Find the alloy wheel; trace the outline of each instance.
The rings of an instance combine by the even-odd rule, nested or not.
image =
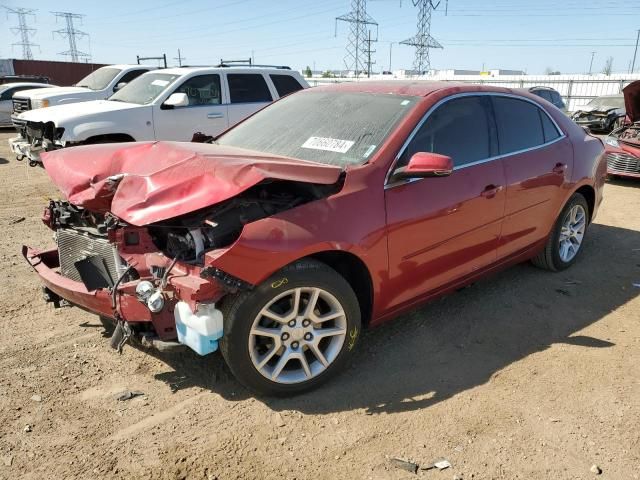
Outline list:
[[[345,342],[347,331],[347,321],[345,311],[337,298],[324,289],[313,287],[301,287],[285,291],[268,302],[257,315],[252,324],[248,341],[249,352],[253,365],[263,376],[276,383],[289,384],[305,382],[321,374],[333,363],[340,353]]]
[[[559,256],[563,262],[569,262],[575,257],[579,250],[583,240],[587,222],[586,212],[582,205],[577,204],[573,206],[565,216],[561,229],[559,239]]]

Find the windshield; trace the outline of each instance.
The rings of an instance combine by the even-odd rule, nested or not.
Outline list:
[[[599,108],[604,108],[602,107],[611,108],[624,108],[624,100],[623,96],[610,96],[606,97],[599,97],[592,100],[588,103],[588,107]]]
[[[88,88],[92,90],[101,90],[107,87],[107,86],[121,71],[120,69],[111,67],[103,67],[93,72],[78,82],[75,86]]]
[[[306,91],[286,97],[261,111],[235,127],[218,139],[219,144],[232,146],[322,163],[342,166],[364,164],[377,150],[397,124],[411,109],[419,97],[413,97],[383,94],[321,92]]]
[[[146,73],[133,80],[109,98],[112,101],[118,101],[143,105],[151,103],[170,85],[181,76],[176,74],[156,73]]]

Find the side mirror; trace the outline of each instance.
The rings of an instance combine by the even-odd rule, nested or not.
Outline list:
[[[113,90],[115,92],[116,92],[121,89],[128,84],[126,83],[128,82],[121,82],[117,84],[116,84]]]
[[[189,100],[187,94],[183,93],[174,93],[168,97],[166,101],[161,106],[166,109],[170,109],[178,107],[185,107],[189,105]]]
[[[411,158],[406,166],[397,168],[393,175],[394,179],[403,179],[450,176],[453,171],[453,160],[449,157],[441,154],[422,152],[417,152]]]

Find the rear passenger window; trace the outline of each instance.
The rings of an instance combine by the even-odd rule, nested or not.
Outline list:
[[[260,74],[228,74],[227,77],[229,86],[230,98],[230,103],[269,102],[273,100],[264,77]]]
[[[430,152],[446,155],[452,158],[455,166],[460,166],[491,157],[491,138],[490,117],[488,113],[487,100],[482,97],[462,97],[446,102],[430,115],[410,143],[399,162],[397,166],[405,166],[412,155],[418,152]]]
[[[274,84],[279,96],[281,97],[296,91],[304,89],[296,79],[289,75],[283,75],[271,74],[270,77]]]
[[[499,147],[500,154],[507,154],[534,147],[541,145],[545,142],[539,108],[532,103],[520,99],[492,96],[498,129]]]
[[[542,124],[545,143],[549,142],[561,136],[560,134],[555,126],[547,114],[540,109],[538,109]]]

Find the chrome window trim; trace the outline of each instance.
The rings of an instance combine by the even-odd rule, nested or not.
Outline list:
[[[403,144],[393,161],[385,177],[384,190],[420,180],[423,178],[415,178],[389,183],[390,176],[394,170],[397,163],[417,133],[426,121],[437,108],[451,100],[459,98],[474,96],[490,96],[511,98],[528,102],[534,105],[540,110],[549,118],[560,136],[555,139],[536,146],[504,154],[494,156],[454,167],[454,171],[516,155],[546,147],[566,138],[566,135],[552,116],[551,117],[542,106],[533,100],[519,95],[507,93],[493,92],[464,92],[445,97],[440,100],[429,108],[422,118],[414,128]]]

